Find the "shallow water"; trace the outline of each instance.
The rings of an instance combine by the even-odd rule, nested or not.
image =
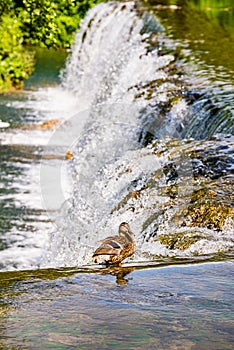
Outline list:
[[[129,267],[119,268],[111,273],[119,276],[116,284],[116,277],[110,275],[110,271],[104,271],[97,273],[75,270],[46,270],[17,273],[2,273],[1,284],[2,289],[1,296],[3,302],[1,311],[0,332],[1,336],[0,345],[5,349],[78,349],[140,349],[144,348],[149,349],[232,349],[233,341],[233,261],[218,263],[210,263],[194,265],[164,266],[164,268],[136,269]],[[120,272],[125,275],[124,279],[120,276]]]

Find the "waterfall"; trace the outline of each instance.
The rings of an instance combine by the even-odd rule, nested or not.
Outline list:
[[[18,121],[6,130],[1,129],[0,139],[2,152],[2,207],[6,216],[2,216],[0,247],[0,269],[26,269],[42,267],[81,266],[92,264],[92,254],[101,239],[117,233],[120,222],[127,221],[136,237],[137,251],[131,258],[135,264],[155,262],[159,258],[202,258],[209,255],[228,254],[234,249],[233,176],[234,125],[233,120],[234,93],[229,80],[216,78],[208,68],[205,73],[196,65],[189,62],[190,51],[178,54],[176,42],[167,37],[164,29],[156,17],[134,2],[109,2],[97,5],[89,11],[76,35],[73,47],[61,75],[61,85],[11,95],[3,97],[2,116],[6,111]]]
[[[136,235],[138,250],[135,256],[136,260],[152,259],[156,255],[174,256],[185,253],[178,250],[175,252],[154,238],[158,235],[162,236],[173,231],[181,235],[190,230],[191,235],[200,237],[185,254],[203,254],[214,252],[220,249],[229,250],[234,242],[220,233],[219,242],[214,230],[200,227],[190,228],[176,225],[175,217],[191,200],[192,193],[196,192],[198,183],[194,180],[205,162],[201,155],[196,158],[190,154],[202,153],[201,148],[210,148],[210,158],[214,158],[220,148],[231,148],[234,140],[221,137],[220,143],[211,148],[208,140],[201,144],[198,140],[227,130],[232,113],[231,106],[224,108],[214,101],[220,99],[218,95],[212,95],[205,87],[198,95],[193,87],[191,91],[179,73],[183,66],[176,58],[172,42],[166,38],[163,28],[156,18],[146,13],[133,2],[123,3],[102,3],[90,10],[76,36],[70,57],[67,62],[65,70],[61,73],[63,89],[72,93],[77,101],[77,112],[69,120],[72,131],[67,132],[68,143],[73,155],[70,166],[72,188],[70,198],[64,202],[56,222],[56,228],[51,237],[50,249],[42,264],[46,266],[81,265],[90,262],[92,252],[98,241],[107,235],[117,232],[120,221],[128,221]],[[230,159],[225,152],[221,172],[227,174],[230,169]],[[227,220],[225,228],[228,235],[232,229],[232,222]],[[218,119],[213,123],[214,107]],[[188,138],[195,137],[197,141]]]

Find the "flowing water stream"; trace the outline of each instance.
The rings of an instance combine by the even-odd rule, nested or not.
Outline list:
[[[23,92],[2,95],[0,99],[1,121],[10,123],[9,127],[0,129],[1,171],[0,263],[2,290],[0,297],[3,303],[0,330],[3,334],[2,347],[8,349],[43,349],[47,348],[64,349],[82,348],[91,349],[140,349],[143,345],[148,349],[231,349],[232,340],[231,294],[233,271],[234,227],[233,196],[234,99],[232,70],[224,65],[222,75],[220,66],[210,65],[199,59],[199,53],[193,61],[193,51],[184,41],[168,36],[159,20],[135,2],[111,3],[97,5],[89,12],[77,34],[65,67],[61,69],[64,56],[48,55],[27,84]],[[121,221],[128,221],[136,237],[137,251],[122,268],[106,269],[93,265],[91,256],[101,238],[116,232]],[[55,73],[60,70],[60,85]],[[201,319],[206,319],[207,328],[202,324]],[[220,336],[216,335],[216,326]]]

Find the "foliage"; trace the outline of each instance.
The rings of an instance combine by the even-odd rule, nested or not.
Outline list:
[[[13,0],[0,0],[0,17],[2,17],[2,15],[8,13],[14,6]]]
[[[32,53],[23,48],[24,45],[31,45],[45,47],[65,48],[70,47],[77,29],[81,20],[90,8],[102,0],[4,0],[0,0],[0,91],[4,91],[12,88],[21,88],[24,79],[27,78],[32,71],[33,65]]]
[[[24,35],[24,43],[49,47],[63,47],[65,48],[70,46],[73,40],[74,34],[79,26],[80,21],[91,7],[101,0],[56,0],[52,1],[48,0],[22,0],[22,5],[19,7],[16,6],[16,12],[18,11],[21,22]]]
[[[58,30],[55,22],[56,14],[54,7],[54,3],[49,0],[22,0],[23,5],[22,9],[19,13],[19,17],[22,23],[21,27],[23,32],[23,37],[24,43],[36,45],[43,45],[47,47],[57,46],[57,42],[56,38]]]
[[[10,16],[6,15],[7,16],[2,16],[0,30],[0,90],[4,91],[8,90],[12,88],[21,88],[24,79],[25,79],[29,76],[33,69],[33,55],[22,47],[22,33],[20,29],[20,22]]]
[[[73,40],[74,34],[79,26],[81,20],[85,15],[89,9],[101,0],[55,0],[54,2],[57,15],[55,19],[55,23],[57,27],[57,35],[56,33],[57,45],[65,47],[69,47]]]

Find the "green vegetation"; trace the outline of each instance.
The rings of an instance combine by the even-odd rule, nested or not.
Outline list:
[[[28,51],[24,50],[21,44],[22,36],[22,32],[20,28],[20,22],[16,19],[4,15],[1,19],[0,34],[0,90],[4,91],[9,90],[12,88],[21,88],[22,86],[23,80],[29,76],[33,69],[33,54]]]
[[[74,37],[74,34],[79,26],[81,20],[92,6],[101,1],[99,0],[0,0],[0,92],[7,91],[14,89],[22,88],[24,80],[32,73],[34,65],[34,54],[32,50],[27,48],[30,46],[65,48],[70,47]]]
[[[61,47],[65,48],[71,45],[75,32],[79,26],[81,20],[92,6],[101,1],[99,0],[53,0],[55,1],[47,0],[22,0],[22,5],[20,8],[18,16],[20,17],[24,34],[24,43],[49,47]],[[19,8],[15,9],[17,13]]]

